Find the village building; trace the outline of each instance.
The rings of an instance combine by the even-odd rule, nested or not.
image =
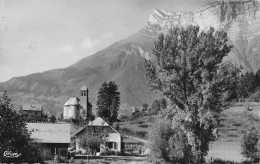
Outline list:
[[[88,125],[82,128],[72,135],[71,138],[75,138],[76,144],[76,152],[80,151],[78,150],[83,150],[80,146],[79,144],[80,140],[81,139],[88,135],[89,130],[95,131],[98,133],[99,131],[95,129],[100,128],[98,129],[103,128],[105,132],[106,131],[107,134],[106,147],[110,149],[111,150],[118,152],[118,153],[129,152],[131,153],[138,150],[138,151],[142,149],[143,144],[144,143],[139,141],[125,136],[119,132],[111,126],[105,121],[100,117],[98,117],[93,121],[88,124]],[[103,151],[102,146],[101,147],[99,153],[100,153]]]
[[[21,115],[26,116],[40,116],[42,113],[42,106],[37,104],[23,104],[21,111]]]
[[[112,127],[105,121],[102,118],[98,117],[93,121],[91,122],[86,126],[82,128],[72,135],[71,137],[74,137],[76,142],[76,152],[82,149],[79,144],[79,140],[83,138],[85,137],[83,136],[87,136],[90,131],[90,130],[95,133],[96,132],[101,132],[97,129],[103,129],[107,134],[107,147],[111,149],[112,150],[119,152],[122,152],[122,141],[125,136],[120,133]],[[102,152],[102,149],[100,149],[100,152]]]
[[[50,160],[53,159],[54,155],[56,154],[60,156],[61,157],[67,157],[68,149],[70,142],[70,124],[66,123],[27,123],[27,128],[31,133],[31,137],[35,142],[39,144],[40,148],[40,152],[42,159],[46,160]]]
[[[92,106],[89,102],[89,93],[88,88],[84,85],[80,90],[80,97],[71,97],[64,105],[63,115],[63,119],[73,119],[77,120],[77,119],[81,118],[85,120],[90,120],[92,117]]]

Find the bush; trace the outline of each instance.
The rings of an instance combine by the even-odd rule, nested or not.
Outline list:
[[[103,156],[110,156],[117,155],[115,156],[120,155],[121,155],[119,151],[112,150],[110,149],[106,149],[106,150],[101,152],[100,155]]]
[[[146,138],[147,136],[147,132],[141,131],[136,131],[135,134],[136,137],[142,138]]]
[[[129,135],[133,135],[134,133],[131,129],[125,128],[120,128],[120,132],[122,132],[124,134]]]
[[[56,154],[54,156],[54,163],[58,163],[62,162],[60,157]]]
[[[146,124],[142,125],[138,125],[138,127],[146,128],[150,127]]]
[[[187,138],[185,134],[181,129],[181,128],[176,127],[172,127],[172,125],[171,120],[159,118],[151,128],[149,135],[150,144],[151,152],[151,157],[154,162],[160,162],[164,163],[167,162],[176,163],[181,162],[179,163],[184,163],[184,160],[189,160],[189,154],[190,154],[189,150],[187,146]]]
[[[130,118],[126,115],[124,114],[120,114],[122,115],[119,115],[118,119],[121,121],[126,121]]]
[[[255,163],[258,162],[259,162],[260,157],[259,153],[260,153],[258,144],[260,135],[258,129],[257,129],[253,127],[248,132],[243,134],[241,142],[241,150],[242,150],[241,154],[251,162]]]
[[[144,121],[140,120],[136,122],[138,123],[137,124],[141,125],[142,123],[143,125]]]
[[[235,162],[233,161],[227,160],[223,160],[219,158],[214,159],[211,163],[218,164],[235,164]]]

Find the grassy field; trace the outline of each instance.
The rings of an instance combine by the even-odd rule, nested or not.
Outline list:
[[[260,114],[260,104],[258,103],[237,103],[227,110],[226,110],[222,113],[221,126],[219,130],[219,136],[216,141],[212,143],[211,147],[209,152],[208,159],[212,157],[217,158],[219,158],[227,160],[233,160],[239,162],[243,160],[244,159],[241,154],[240,142],[242,137],[243,133],[245,133],[252,124],[254,122],[259,124],[259,120],[252,116],[259,116]],[[251,112],[247,110],[249,104],[252,108]]]
[[[259,122],[260,126],[260,121],[251,116],[260,116],[260,103],[236,103],[230,108],[224,111],[221,116],[221,126],[219,129],[219,135],[216,141],[211,144],[209,153],[207,159],[214,158],[218,158],[240,162],[244,159],[241,154],[240,141],[242,136],[247,130],[253,122]],[[120,128],[125,128],[129,129],[134,132],[140,132],[138,131],[148,132],[150,127],[153,123],[157,116],[145,116],[132,121],[122,122],[119,124]],[[251,112],[247,110],[249,104],[252,108]]]
[[[131,135],[144,139],[147,139],[148,137],[147,135],[149,131],[149,129],[152,125],[155,119],[156,119],[156,115],[151,115],[153,116],[145,116],[138,118],[135,120],[130,121],[122,122],[118,124],[121,130],[128,129],[129,129],[130,133],[126,135]],[[132,131],[132,134],[131,133]]]

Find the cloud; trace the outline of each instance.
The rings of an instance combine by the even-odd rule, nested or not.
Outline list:
[[[96,39],[92,39],[88,37],[86,38],[85,39],[80,45],[80,48],[83,49],[91,50],[95,49],[95,48],[100,46],[102,44],[106,44],[106,42],[110,40],[112,37],[113,39],[113,33],[111,32],[103,34],[98,38]]]
[[[61,46],[54,49],[54,51],[59,52],[65,52],[72,51],[74,48],[70,45],[64,45],[66,46]]]
[[[113,34],[112,32],[108,32],[110,33],[106,33],[101,36],[102,41],[104,39],[108,39],[112,38]]]
[[[90,38],[86,38],[81,44],[80,46],[82,49],[86,49],[90,50],[94,48],[96,46],[101,43],[101,41],[97,39],[98,40],[91,40]]]

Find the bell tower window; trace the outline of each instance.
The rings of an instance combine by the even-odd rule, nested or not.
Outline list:
[[[86,92],[81,92],[81,96],[86,96]]]

